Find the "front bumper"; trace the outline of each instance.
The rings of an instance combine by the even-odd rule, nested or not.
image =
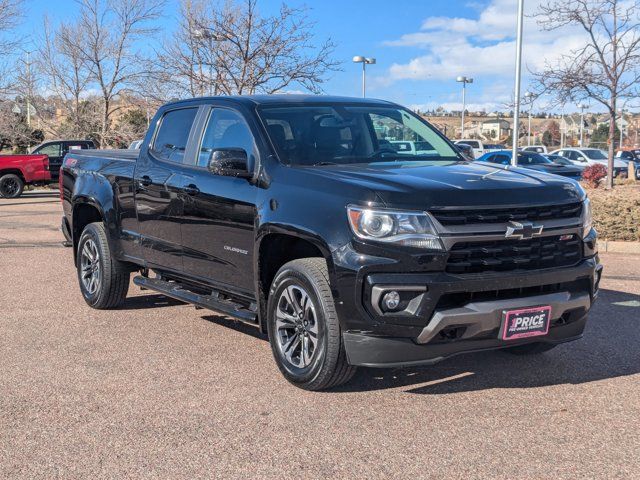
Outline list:
[[[459,276],[440,274],[391,274],[370,276],[374,283],[401,285],[402,283],[427,286],[418,317],[406,318],[406,324],[401,326],[401,318],[390,319],[394,325],[368,330],[347,330],[343,336],[349,364],[373,367],[395,367],[434,363],[460,353],[502,348],[534,342],[561,343],[580,338],[586,323],[587,313],[596,297],[602,268],[595,256],[574,267],[522,274],[504,274],[463,279]],[[504,341],[498,338],[503,311],[538,305],[551,305],[553,311],[549,333],[543,336],[520,340]],[[476,292],[470,301],[455,305],[439,302],[448,295],[454,297],[460,292]],[[487,298],[495,294],[495,299]]]

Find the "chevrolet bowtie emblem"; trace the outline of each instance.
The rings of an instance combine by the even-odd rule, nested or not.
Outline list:
[[[531,222],[522,222],[510,221],[506,231],[505,237],[508,238],[521,240],[530,239],[534,237],[542,234],[543,229],[543,225],[535,225]]]

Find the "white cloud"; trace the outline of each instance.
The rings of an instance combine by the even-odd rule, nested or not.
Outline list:
[[[422,55],[417,56],[405,63],[394,63],[383,77],[375,80],[384,86],[400,80],[451,80],[461,74],[474,77],[503,77],[513,78],[515,58],[516,4],[515,0],[492,0],[479,14],[476,19],[453,17],[430,17],[424,20],[420,31],[406,34],[397,39],[386,42],[387,46],[418,48],[427,51]],[[539,2],[528,2],[524,27],[524,43],[523,54],[524,70],[539,70],[548,62],[553,63],[558,57],[584,44],[584,36],[579,30],[570,28],[551,32],[541,30],[534,18],[529,15],[537,9]]]

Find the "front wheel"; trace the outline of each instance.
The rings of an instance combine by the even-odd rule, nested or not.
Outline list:
[[[77,253],[77,271],[81,292],[87,304],[95,309],[107,309],[114,308],[122,304],[126,297],[129,286],[130,272],[126,266],[113,257],[110,250],[104,225],[100,223],[90,223],[83,231],[79,241]]]
[[[22,193],[24,189],[24,183],[20,177],[14,174],[7,174],[0,177],[0,196],[7,198],[15,198],[19,197]]]
[[[280,370],[287,380],[298,387],[308,390],[321,390],[334,387],[344,383],[351,379],[357,369],[347,363],[341,331],[329,284],[327,264],[323,258],[305,258],[292,261],[284,265],[277,273],[270,289],[267,311],[268,333],[273,355]]]

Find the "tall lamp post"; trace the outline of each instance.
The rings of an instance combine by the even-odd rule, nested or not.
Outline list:
[[[206,41],[207,43],[208,68],[208,85],[202,85],[201,88],[202,95],[204,95],[204,89],[207,88],[210,96],[214,94],[214,65],[211,56],[214,48],[213,46],[214,42],[225,41],[224,37],[215,33],[211,28],[197,28],[192,33],[193,38],[198,41]],[[204,76],[202,72],[203,68],[203,62],[198,52],[198,59],[200,74]],[[197,50],[200,50],[199,46]]]
[[[584,122],[584,110],[589,106],[585,104],[580,104],[579,107],[581,111],[580,120],[580,142],[579,142],[581,149],[583,146],[583,142]]]
[[[521,71],[522,43],[523,32],[524,0],[518,0],[517,26],[516,39],[516,58],[515,71],[514,94],[514,120],[512,138],[512,154],[511,163],[514,167],[518,165],[518,154],[519,132],[520,110]]]
[[[456,81],[463,84],[462,93],[462,101],[461,124],[461,138],[464,138],[464,121],[466,106],[466,85],[473,83],[473,78],[468,77],[464,76],[457,76]]]
[[[366,95],[366,64],[376,64],[376,59],[362,56],[353,56],[353,63],[362,63],[362,97],[364,98]]]
[[[525,92],[524,97],[526,98],[529,105],[528,118],[528,138],[527,145],[531,147],[531,135],[532,129],[531,131],[532,111],[532,107],[534,99],[534,95],[532,92],[529,91]]]
[[[624,118],[624,114],[626,110],[624,108],[619,110],[620,118],[620,133],[619,148],[621,151],[623,144],[624,126],[623,122],[625,121]]]

